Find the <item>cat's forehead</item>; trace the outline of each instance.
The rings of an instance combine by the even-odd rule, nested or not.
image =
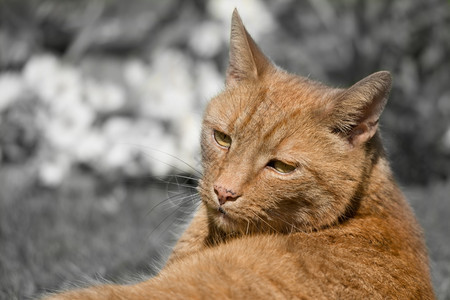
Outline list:
[[[274,130],[274,127],[296,125],[302,120],[311,120],[323,110],[324,110],[329,100],[328,90],[332,89],[305,79],[293,77],[279,78],[260,83],[242,85],[228,89],[211,101],[206,114],[219,123],[223,130],[232,131],[233,129],[242,130],[253,126],[255,130]]]

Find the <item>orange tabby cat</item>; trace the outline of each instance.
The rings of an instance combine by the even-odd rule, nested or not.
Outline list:
[[[225,90],[211,101],[205,112],[201,140],[204,174],[198,189],[203,203],[190,226],[178,242],[165,268],[153,279],[134,285],[106,285],[55,295],[51,299],[355,299],[433,299],[426,252],[421,231],[404,197],[394,181],[377,132],[378,120],[386,103],[391,85],[391,75],[387,72],[374,73],[347,89],[336,89],[286,72],[276,67],[260,50],[247,32],[235,10],[232,20],[230,59]]]

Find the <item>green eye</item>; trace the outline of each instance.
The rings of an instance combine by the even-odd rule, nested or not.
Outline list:
[[[214,130],[214,138],[217,143],[221,146],[225,148],[229,148],[231,144],[232,141],[230,136],[226,134],[216,130]]]
[[[296,167],[292,165],[290,165],[278,160],[271,160],[268,164],[268,166],[274,169],[278,172],[284,174],[290,173],[296,169]]]

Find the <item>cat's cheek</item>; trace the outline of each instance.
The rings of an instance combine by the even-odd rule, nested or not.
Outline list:
[[[201,198],[204,203],[208,209],[208,210],[213,211],[218,211],[218,207],[219,205],[217,201],[215,200],[215,196],[213,192],[208,188],[201,188],[200,190]]]
[[[202,188],[200,188],[202,197],[201,198],[208,210],[210,216],[214,218],[217,216],[223,215],[222,214],[219,210],[220,205],[219,204],[217,197],[215,194],[211,184],[209,182],[207,183],[202,182]]]

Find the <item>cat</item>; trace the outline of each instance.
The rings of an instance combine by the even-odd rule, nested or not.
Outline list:
[[[378,121],[387,101],[391,86],[391,76],[386,70],[372,74],[347,89],[335,88],[287,72],[277,67],[264,55],[246,30],[236,9],[232,17],[229,65],[226,74],[225,90],[211,100],[206,109],[202,126],[201,145],[203,175],[198,187],[202,203],[191,223],[177,243],[164,269],[156,277],[134,285],[104,285],[52,295],[48,299],[341,299],[434,299],[430,278],[427,253],[420,227],[392,175],[378,132]]]

